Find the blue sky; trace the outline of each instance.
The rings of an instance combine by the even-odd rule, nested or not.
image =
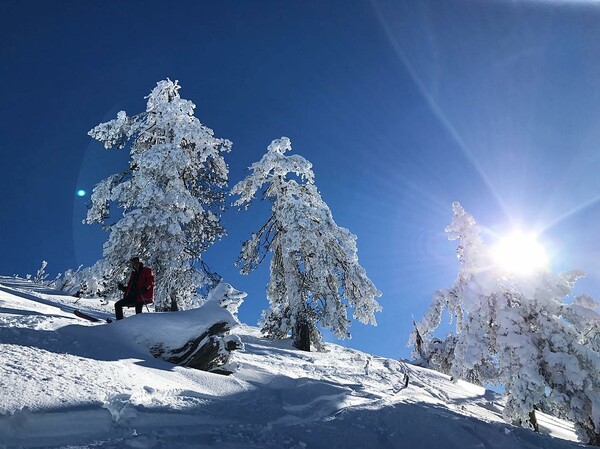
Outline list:
[[[124,110],[131,115],[144,110],[144,96],[163,78],[178,79],[182,97],[197,103],[197,117],[219,136],[233,141],[233,151],[227,156],[231,186],[244,177],[246,167],[260,158],[273,138],[290,136],[294,151],[313,162],[317,185],[338,223],[358,236],[359,260],[383,294],[378,328],[354,324],[348,345],[388,357],[409,356],[406,344],[413,314],[419,320],[435,290],[452,284],[458,270],[454,243],[447,241],[443,231],[451,217],[451,202],[460,201],[485,229],[488,242],[515,226],[542,231],[540,239],[548,249],[555,271],[579,267],[589,273],[578,289],[600,297],[600,243],[598,236],[600,185],[600,56],[600,4],[581,2],[512,2],[472,1],[265,1],[247,2],[65,1],[61,2],[5,1],[0,4],[0,80],[3,101],[0,110],[1,185],[0,204],[0,274],[34,273],[44,258],[51,274],[98,260],[106,235],[98,228],[81,224],[89,197],[76,197],[77,189],[91,190],[97,182],[127,165],[127,153],[107,150],[87,136],[87,130]],[[235,286],[250,293],[239,315],[253,325],[267,304],[264,291],[268,278],[268,265],[243,278],[233,266],[243,242],[268,218],[267,204],[242,212],[230,207],[223,218],[230,235],[210,249],[205,261]]]

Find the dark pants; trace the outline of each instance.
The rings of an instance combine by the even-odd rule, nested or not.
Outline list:
[[[144,305],[142,302],[137,302],[135,298],[129,298],[127,297],[120,300],[115,303],[115,311],[116,319],[119,320],[123,319],[123,307],[135,307],[136,313],[137,314],[141,313]]]

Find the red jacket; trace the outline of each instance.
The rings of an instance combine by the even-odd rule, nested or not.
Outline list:
[[[133,287],[136,294],[136,301],[139,303],[152,303],[154,296],[154,276],[152,271],[150,268],[142,266],[137,280],[137,284],[134,288],[133,284],[136,276],[135,271],[132,271],[130,278],[124,292],[124,297],[128,297]]]

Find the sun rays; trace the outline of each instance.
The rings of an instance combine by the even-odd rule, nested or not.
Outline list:
[[[490,249],[492,259],[496,267],[501,271],[526,276],[547,269],[549,265],[548,257],[544,248],[538,241],[537,236],[532,233],[525,233],[520,231],[516,231],[504,237]]]

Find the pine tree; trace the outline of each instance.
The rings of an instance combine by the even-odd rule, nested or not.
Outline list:
[[[146,111],[130,117],[123,111],[119,112],[116,119],[98,125],[89,132],[90,136],[102,142],[106,148],[124,149],[128,145],[131,157],[129,168],[102,181],[95,187],[85,223],[103,223],[110,234],[103,248],[103,257],[88,274],[98,279],[104,296],[116,295],[116,284],[124,279],[129,268],[127,262],[132,256],[138,256],[154,270],[156,279],[155,298],[156,310],[169,310],[188,309],[198,303],[197,290],[209,281],[201,254],[226,232],[220,221],[220,213],[224,205],[224,189],[228,179],[228,169],[221,153],[231,151],[231,141],[214,137],[214,133],[194,116],[195,104],[180,97],[178,83],[167,79],[159,82],[147,98]],[[112,204],[123,210],[122,217],[113,223],[109,222]]]
[[[296,348],[310,351],[310,344],[320,349],[321,335],[316,325],[331,329],[338,338],[349,338],[347,310],[348,305],[354,308],[354,317],[363,323],[376,324],[374,313],[382,309],[374,298],[381,295],[358,262],[356,236],[336,224],[328,207],[315,187],[311,163],[299,155],[284,155],[292,149],[290,140],[284,137],[272,142],[261,160],[250,167],[251,173],[232,189],[232,193],[241,197],[233,204],[247,207],[258,192],[265,186],[264,194],[272,203],[271,216],[260,230],[244,243],[238,263],[242,273],[249,274],[271,251],[270,278],[267,291],[270,306],[263,314],[261,324],[263,332],[273,338],[285,338],[291,331]]]
[[[457,203],[453,203],[454,217],[447,230],[451,240],[458,239],[459,245],[457,253],[460,264],[459,274],[453,288],[438,291],[431,306],[418,326],[422,338],[429,340],[439,324],[444,308],[457,317],[456,332],[452,336],[453,355],[444,359],[451,362],[450,372],[455,377],[487,385],[502,385],[506,393],[506,406],[502,414],[507,421],[536,428],[535,409],[541,409],[575,422],[582,438],[593,444],[600,444],[600,380],[597,375],[600,370],[600,349],[595,338],[599,329],[600,317],[592,308],[598,306],[590,297],[583,296],[570,303],[565,301],[582,272],[577,270],[560,274],[544,270],[529,276],[521,276],[505,272],[495,266],[488,250],[481,238],[475,220]]]

